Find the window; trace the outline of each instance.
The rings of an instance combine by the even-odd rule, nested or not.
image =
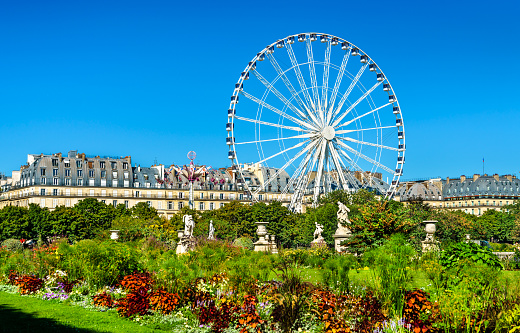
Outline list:
[[[70,186],[71,182],[71,179],[70,178],[66,178],[65,181],[65,186]]]
[[[118,171],[113,171],[112,174],[112,178],[117,178],[118,177],[117,172]]]
[[[70,167],[70,161],[69,160],[65,160],[64,162],[64,166],[68,168]]]
[[[113,200],[112,203],[113,207],[116,207],[117,205],[117,200]]]
[[[160,201],[158,202],[157,203],[157,209],[162,209],[162,202]]]
[[[220,208],[224,207],[224,203],[220,203]]]
[[[178,210],[181,210],[183,207],[183,203],[182,202],[178,202]]]
[[[112,187],[118,187],[118,180],[117,179],[113,179],[112,182]]]
[[[78,177],[82,177],[83,175],[83,171],[84,170],[81,169],[77,170],[77,175]]]
[[[106,187],[106,181],[108,180],[104,179],[101,179],[101,185],[102,187]]]
[[[210,193],[210,199],[213,200],[214,198],[214,193]]]
[[[77,179],[77,186],[83,186],[83,180],[84,179],[81,178]]]
[[[243,194],[239,194],[239,200],[244,200],[244,195]]]
[[[53,189],[53,196],[57,196],[58,194],[58,189]]]
[[[70,189],[66,189],[65,192],[65,194],[66,196],[70,196]]]
[[[89,181],[89,186],[95,186],[95,179],[94,178],[90,178]]]
[[[168,192],[168,198],[173,198],[173,193],[172,192]]]
[[[95,170],[89,170],[89,176],[90,178],[94,178],[95,176]]]
[[[173,210],[174,208],[174,203],[172,201],[168,201],[168,206],[167,206],[169,210]]]
[[[42,177],[40,180],[40,184],[43,185],[47,184],[46,183],[46,178]]]
[[[45,196],[46,194],[46,189],[41,189],[40,191],[40,195]]]
[[[204,210],[205,208],[204,202],[200,202],[199,205],[199,210]]]
[[[77,160],[76,163],[76,167],[78,168],[82,168],[82,161],[81,160]]]
[[[70,177],[71,173],[71,170],[69,169],[65,169],[65,175],[66,177]]]
[[[124,201],[125,208],[127,208],[128,210],[129,206],[129,201],[127,200]]]
[[[204,199],[204,193],[200,193],[200,199]]]
[[[111,165],[112,169],[116,169],[117,167],[117,163],[115,162],[111,162]]]
[[[104,204],[106,204],[106,200],[102,200],[100,201]]]
[[[146,201],[146,202],[150,208],[151,206],[152,208],[152,202],[150,201]]]
[[[126,169],[124,170],[128,169],[128,163],[127,162],[123,162],[122,165],[123,169]]]
[[[106,190],[102,190],[101,192],[101,196],[106,196]]]
[[[46,202],[45,199],[40,199],[40,207],[45,207],[46,206]]]
[[[124,196],[127,197],[129,197],[129,191],[127,190],[124,191]]]
[[[130,172],[126,171],[124,173],[124,179],[129,179],[129,173]]]
[[[66,207],[70,207],[70,199],[66,199],[65,201],[65,205]]]
[[[229,194],[229,196],[230,200],[234,200],[235,199],[235,195],[236,194],[233,193]]]
[[[209,205],[209,209],[212,210],[214,209],[214,203],[210,203]]]
[[[52,159],[52,166],[58,166],[58,159]]]
[[[84,195],[82,193],[82,189],[78,189],[77,191],[77,195],[80,196]]]
[[[46,169],[42,168],[41,170],[40,168],[40,172],[41,176],[45,176],[46,174]]]
[[[151,191],[147,191],[147,197],[150,198],[151,198]]]
[[[184,198],[184,193],[183,192],[179,192],[178,195],[179,198],[182,199]]]
[[[53,176],[58,176],[58,169],[53,169]]]
[[[58,205],[58,199],[53,199],[52,208],[56,208]]]
[[[117,197],[117,190],[113,190],[112,196],[115,197]]]
[[[53,185],[59,185],[59,178],[53,178]]]
[[[141,197],[140,191],[135,191],[135,197]]]
[[[89,194],[90,196],[94,196],[94,191],[92,188],[90,191],[89,189]]]
[[[105,162],[104,161],[100,161],[100,168],[103,169],[105,168]]]
[[[263,200],[263,195],[259,195],[259,199],[260,201]]]
[[[106,178],[106,171],[105,170],[101,170],[101,178]]]
[[[225,197],[224,193],[220,193],[219,196],[220,200],[226,199],[225,198]]]

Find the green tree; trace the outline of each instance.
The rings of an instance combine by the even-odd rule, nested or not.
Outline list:
[[[4,240],[10,238],[17,238],[15,239],[25,238],[27,239],[31,237],[31,232],[29,223],[27,218],[27,214],[28,210],[26,208],[15,206],[5,206],[0,212],[0,240]]]
[[[106,205],[105,203],[101,202],[94,198],[88,198],[78,202],[73,208],[73,209],[83,217],[85,225],[85,232],[83,234],[85,238],[92,238],[96,233],[107,229],[111,226],[112,222],[116,215],[115,208],[111,205]]]
[[[50,221],[51,229],[50,234],[54,236],[66,236],[72,241],[76,241],[92,237],[89,227],[85,218],[79,211],[71,207],[59,206],[50,214]]]
[[[511,232],[515,225],[515,215],[501,211],[493,210],[492,209],[484,212],[484,214],[477,219],[484,227],[487,232],[487,239],[493,238],[493,240],[498,241],[507,241],[511,240]]]
[[[159,218],[158,214],[156,209],[152,207],[145,202],[139,202],[131,208],[131,215],[145,220],[150,220],[154,219]]]
[[[40,237],[44,240],[52,234],[51,214],[47,208],[42,208],[38,205],[34,203],[30,204],[25,218],[27,219],[28,225],[30,229],[30,237],[34,239]]]

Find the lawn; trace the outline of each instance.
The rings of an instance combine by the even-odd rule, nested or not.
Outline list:
[[[145,327],[139,326],[138,323],[119,317],[117,312],[106,312],[90,311],[83,308],[35,298],[0,292],[0,332],[36,332],[40,333],[49,332],[119,332],[123,333],[134,332],[152,332],[155,330]]]

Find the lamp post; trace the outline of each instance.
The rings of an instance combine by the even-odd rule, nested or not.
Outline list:
[[[211,167],[206,168],[206,166],[196,167],[193,161],[196,157],[196,153],[194,151],[190,151],[187,155],[188,159],[190,159],[190,163],[189,166],[184,166],[176,169],[177,172],[187,178],[189,183],[189,208],[194,210],[194,195],[193,191],[194,182],[198,180],[200,176],[201,177],[205,176]]]

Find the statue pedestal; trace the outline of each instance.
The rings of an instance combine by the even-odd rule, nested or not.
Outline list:
[[[349,239],[352,235],[351,231],[344,227],[342,227],[337,229],[335,233],[332,237],[334,238],[335,250],[338,252],[346,252],[347,250],[348,249],[344,246],[340,246],[341,242]]]
[[[319,237],[317,238],[311,242],[311,247],[326,247],[327,245],[323,237]]]
[[[439,250],[438,241],[435,240],[434,235],[434,234],[436,230],[436,225],[437,221],[432,220],[430,221],[423,221],[424,225],[425,223],[426,239],[423,241],[421,241],[422,245],[422,251],[423,253],[431,251]]]
[[[259,239],[258,241],[254,243],[254,251],[266,252],[270,252],[272,247],[271,243],[267,240],[265,238],[266,234],[267,236],[267,231],[266,227],[268,223],[269,222],[264,222],[260,221],[254,223],[258,225],[257,232],[258,237],[259,235]]]
[[[196,244],[195,238],[191,236],[184,236],[184,232],[181,230],[182,231],[178,231],[179,242],[178,242],[176,250],[176,253],[179,254],[187,253],[188,251],[193,250]]]

